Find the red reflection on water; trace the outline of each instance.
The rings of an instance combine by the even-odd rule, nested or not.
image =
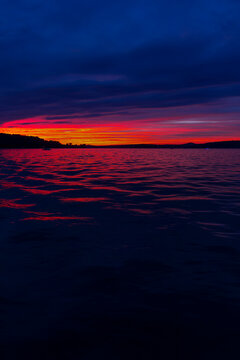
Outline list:
[[[24,209],[30,207],[35,206],[35,204],[21,204],[15,203],[21,199],[7,200],[9,199],[0,199],[0,207],[10,208],[15,209]]]
[[[152,214],[152,211],[151,210],[139,209],[129,209],[130,211],[140,214],[145,215]]]
[[[0,189],[0,208],[22,209],[22,214],[19,210],[16,215],[27,220],[43,221],[66,220],[86,221],[92,219],[84,216],[92,216],[95,220],[99,216],[104,219],[103,212],[112,210],[116,213],[127,212],[131,215],[157,215],[165,208],[177,208],[172,212],[177,218],[177,213],[197,207],[202,210],[209,201],[214,201],[214,197],[230,197],[234,194],[239,193],[239,154],[237,150],[209,151],[202,150],[146,149],[54,149],[50,151],[34,150],[0,150],[0,174],[1,178]],[[27,208],[32,207],[40,213],[26,213]],[[72,206],[71,202],[81,204],[81,206]],[[237,201],[235,194],[231,201]],[[225,182],[231,186],[226,187]]]
[[[27,192],[34,194],[44,195],[48,195],[52,193],[52,191],[39,189],[33,188],[31,188],[21,187],[21,189]]]
[[[164,201],[179,201],[196,200],[209,200],[210,198],[202,196],[179,196],[173,195],[171,196],[163,196],[159,197],[159,200]]]
[[[87,221],[87,222],[92,220],[94,219],[90,217],[86,217],[70,216],[34,216],[32,217],[28,217],[21,220],[25,221],[29,220],[40,221],[49,221],[66,220],[74,220]]]
[[[108,198],[100,197],[80,197],[78,198],[61,198],[60,200],[64,202],[93,202],[104,201],[109,200]]]

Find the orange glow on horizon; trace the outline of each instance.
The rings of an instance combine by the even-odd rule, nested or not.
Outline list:
[[[117,145],[140,144],[180,144],[190,142],[201,143],[211,141],[232,140],[236,140],[233,129],[227,129],[224,123],[220,123],[216,124],[216,121],[203,122],[197,119],[187,119],[183,120],[177,116],[172,118],[154,119],[111,121],[104,121],[100,124],[96,122],[84,122],[80,125],[75,123],[57,123],[51,122],[42,117],[24,119],[6,122],[0,128],[0,133],[17,134],[31,136],[36,136],[46,140],[51,140],[58,141],[63,144],[70,143],[74,145],[86,144],[89,145]],[[221,131],[216,135],[216,125]]]
[[[213,136],[204,136],[198,137],[197,134],[193,134],[192,129],[185,129],[181,131],[179,128],[171,129],[171,133],[168,128],[157,132],[153,130],[144,130],[134,131],[130,129],[129,130],[117,129],[110,127],[81,129],[83,128],[45,128],[47,129],[39,128],[10,127],[12,128],[0,128],[1,133],[25,135],[30,136],[36,136],[46,140],[51,140],[58,141],[63,144],[70,143],[77,145],[83,144],[92,145],[117,145],[140,144],[179,144],[189,142],[194,142],[198,143],[211,141],[232,140],[236,139],[232,136],[228,135],[219,137]],[[176,138],[173,133],[177,133],[178,137]]]

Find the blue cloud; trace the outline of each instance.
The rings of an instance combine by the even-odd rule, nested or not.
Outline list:
[[[0,5],[1,20],[0,25],[0,96],[0,122],[41,115],[49,116],[49,122],[54,115],[73,116],[77,114],[84,115],[89,119],[108,113],[118,113],[132,109],[155,109],[206,103],[224,98],[240,96],[240,52],[239,48],[240,28],[238,16],[240,8],[240,1],[212,0],[193,1],[187,0],[154,1],[132,0],[117,2],[106,0],[100,2],[95,0],[44,1],[36,0],[4,1]]]

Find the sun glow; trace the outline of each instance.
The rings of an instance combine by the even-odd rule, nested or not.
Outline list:
[[[213,120],[206,122],[198,117],[194,118],[188,117],[184,118],[175,117],[169,118],[164,118],[158,119],[154,118],[150,119],[112,121],[102,119],[101,123],[92,121],[92,122],[84,121],[80,124],[63,121],[59,122],[50,121],[43,117],[38,117],[5,122],[0,129],[2,133],[26,135],[29,136],[36,136],[48,140],[60,141],[63,144],[71,143],[75,145],[85,144],[90,145],[115,145],[138,144],[166,144],[170,143],[175,144],[190,142],[194,142],[198,143],[210,141],[227,140],[233,140],[234,138],[232,129],[221,129],[224,123]],[[218,125],[219,134],[215,132]]]

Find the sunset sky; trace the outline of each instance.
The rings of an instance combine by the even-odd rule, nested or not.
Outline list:
[[[76,144],[179,143],[239,139],[240,135],[240,0],[173,0],[163,1],[123,0],[119,1],[107,0],[28,0],[16,1],[2,0],[0,7],[0,128],[0,132],[24,134]]]

